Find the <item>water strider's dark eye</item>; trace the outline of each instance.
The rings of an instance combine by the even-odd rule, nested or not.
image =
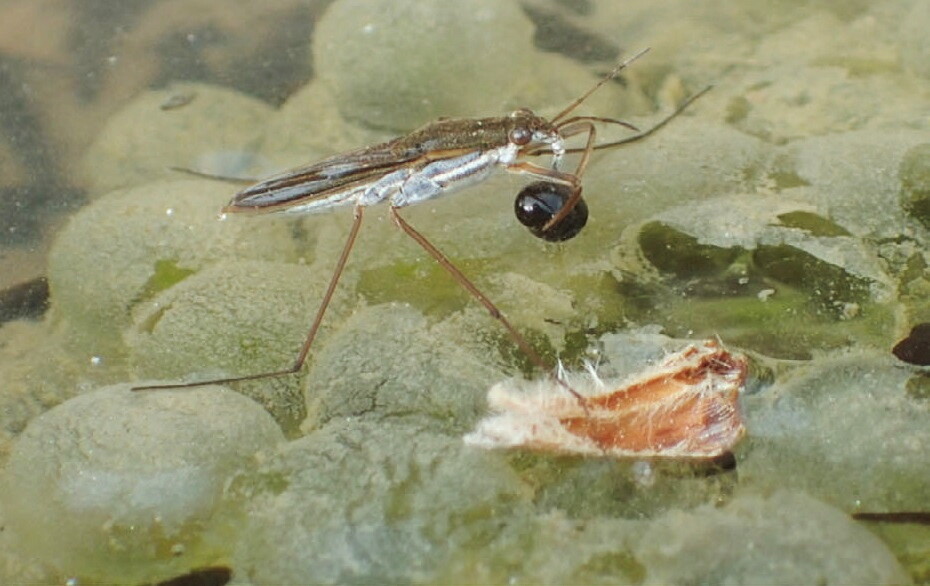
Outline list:
[[[528,144],[532,138],[532,131],[524,127],[518,127],[511,130],[509,134],[509,141],[517,145],[522,146]]]
[[[521,190],[515,199],[515,216],[535,237],[551,242],[558,242],[570,239],[577,235],[585,225],[588,217],[588,209],[583,199],[579,200],[573,209],[558,223],[544,232],[542,228],[564,205],[572,194],[569,186],[541,181],[532,183]]]

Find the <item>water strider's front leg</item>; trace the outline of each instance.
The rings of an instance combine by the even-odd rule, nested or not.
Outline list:
[[[249,375],[222,378],[196,382],[168,384],[144,385],[133,386],[131,390],[136,391],[166,389],[188,388],[201,386],[207,384],[224,384],[263,379],[298,373],[303,366],[335,292],[359,233],[363,218],[364,206],[356,205],[354,209],[354,220],[348,236],[330,279],[330,280],[314,319],[297,356],[291,366],[285,369]]]
[[[568,137],[587,132],[587,139],[583,148],[582,155],[574,172],[571,176],[573,181],[571,185],[572,192],[569,198],[562,207],[542,228],[543,232],[547,231],[567,217],[581,199],[582,189],[581,179],[587,167],[596,139],[596,129],[593,123],[587,119],[566,124],[559,130],[563,137]]]
[[[527,174],[547,179],[551,181],[571,188],[571,194],[559,211],[541,228],[544,233],[566,217],[581,199],[582,185],[578,175],[544,167],[524,161],[506,166],[508,171]]]

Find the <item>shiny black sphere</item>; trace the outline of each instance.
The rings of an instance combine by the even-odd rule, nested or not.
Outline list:
[[[578,234],[587,222],[588,210],[584,200],[580,199],[566,217],[546,231],[541,228],[565,205],[572,192],[568,186],[544,181],[539,181],[528,185],[521,190],[517,196],[514,204],[516,218],[536,237],[551,242],[561,242],[572,238]]]

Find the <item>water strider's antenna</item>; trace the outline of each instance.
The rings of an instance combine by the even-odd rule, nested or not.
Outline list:
[[[646,48],[635,54],[631,57],[620,63],[607,75],[586,92],[572,102],[564,109],[553,117],[549,122],[553,124],[570,113],[579,105],[603,85],[618,75],[620,71],[649,51],[651,48]]]

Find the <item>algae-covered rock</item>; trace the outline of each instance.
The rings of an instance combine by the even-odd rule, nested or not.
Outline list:
[[[53,569],[43,564],[34,557],[18,548],[17,539],[12,531],[5,531],[0,534],[0,581],[7,584],[50,584],[60,582]],[[7,528],[9,523],[2,499],[0,499],[0,520]]]
[[[460,342],[454,331],[448,336],[443,326],[431,326],[422,315],[408,306],[386,304],[366,308],[356,313],[319,349],[306,383],[309,417],[303,428],[312,429],[334,418],[352,416],[372,417],[377,420],[413,415],[434,419],[437,429],[463,430],[476,420],[484,406],[485,391],[492,382],[505,376],[497,366],[499,359],[488,358],[488,349]]]
[[[453,4],[434,0],[385,4],[368,0],[342,0],[331,5],[318,24],[314,38],[314,52],[320,78],[332,85],[340,112],[347,118],[363,121],[367,125],[405,132],[440,116],[497,115],[503,103],[499,90],[513,87],[514,71],[525,71],[533,66],[532,24],[516,5],[485,0],[463,4]],[[461,47],[475,47],[474,51],[463,52]]]
[[[289,168],[310,164],[336,153],[386,141],[393,137],[393,133],[373,131],[347,121],[340,112],[330,85],[317,79],[298,90],[270,117],[265,125],[260,148],[262,155],[278,164],[280,169]]]
[[[106,583],[137,583],[171,575],[211,563],[231,550],[232,544],[204,541],[204,531],[211,526],[222,489],[230,476],[247,465],[258,450],[268,449],[284,439],[279,428],[257,404],[226,389],[208,388],[153,392],[132,392],[123,386],[104,388],[70,400],[33,420],[17,441],[5,471],[3,499],[10,526],[28,553],[57,568],[62,574]]]
[[[774,197],[740,195],[714,198],[690,205],[672,208],[659,214],[639,229],[638,240],[645,258],[659,270],[688,276],[692,271],[697,274],[723,270],[730,266],[743,251],[754,251],[754,260],[760,271],[774,278],[811,291],[819,288],[825,298],[848,299],[852,300],[872,298],[883,302],[891,296],[893,281],[883,272],[883,265],[871,250],[842,227],[808,204]],[[836,283],[830,288],[822,281],[831,275],[818,275],[815,270],[805,271],[800,259],[802,255],[811,259],[808,263],[819,263],[823,272],[833,265],[842,269],[835,276]],[[775,257],[786,257],[789,248],[797,251],[796,269],[776,262]]]
[[[630,314],[641,322],[664,324],[674,335],[721,335],[728,342],[787,358],[808,358],[812,350],[848,345],[853,337],[883,346],[894,336],[894,281],[886,272],[884,262],[867,242],[854,236],[807,203],[759,195],[733,195],[666,210],[647,221],[627,229],[612,254],[616,267],[615,274],[624,296],[639,295],[637,285],[651,288],[650,306],[630,309]]]
[[[878,239],[894,239],[911,232],[905,208],[906,199],[901,194],[906,175],[918,170],[915,166],[920,157],[919,145],[926,143],[927,131],[907,129],[881,129],[838,133],[801,139],[794,142],[786,150],[792,171],[809,189],[801,188],[798,193],[787,192],[788,197],[809,202],[825,212],[833,221],[843,226],[853,234]]]
[[[910,214],[917,219],[926,227],[930,227],[930,143],[923,143],[909,149],[902,158],[899,170],[901,181],[901,193],[902,203]]]
[[[30,420],[50,408],[81,392],[83,386],[93,384],[109,384],[127,379],[124,365],[113,365],[106,361],[90,359],[80,360],[63,341],[60,333],[48,322],[17,321],[5,324],[0,329],[0,416],[0,461],[6,457],[16,436],[20,434]]]
[[[557,510],[552,510],[533,516],[525,516],[512,519],[496,539],[484,548],[463,548],[456,551],[434,583],[443,584],[500,584],[517,582],[531,584],[637,584],[642,582],[645,574],[643,565],[633,556],[631,544],[642,534],[644,522],[614,517],[602,517],[578,521]]]
[[[910,91],[911,81],[901,70],[894,52],[873,47],[865,52],[854,52],[851,48],[854,40],[838,45],[829,37],[839,31],[851,37],[860,32],[845,28],[838,19],[820,14],[805,20],[785,31],[785,38],[773,38],[770,46],[758,46],[756,58],[769,62],[769,67],[750,69],[737,82],[739,87],[730,101],[728,120],[734,127],[775,144],[784,144],[807,137],[832,134],[878,127],[877,121],[888,119],[889,115],[919,107],[919,102]],[[830,46],[811,48],[808,40],[826,39]],[[771,50],[774,44],[781,44],[782,50]]]
[[[199,380],[230,377],[283,370],[292,365],[305,339],[329,281],[331,268],[327,262],[312,266],[262,261],[224,261],[211,266],[138,305],[126,337],[133,371],[139,378],[167,380]],[[300,381],[304,377],[300,374],[234,384],[236,389],[264,405],[288,431],[293,431],[306,414]],[[325,344],[328,332],[345,316],[352,304],[349,285],[338,290],[323,322],[315,352]]]
[[[256,99],[228,89],[204,84],[178,83],[167,88],[143,93],[110,118],[84,155],[81,165],[82,180],[94,194],[100,195],[111,190],[169,177],[174,174],[171,167],[203,168],[210,157],[230,151],[240,152],[256,141],[260,135],[263,123],[272,111],[271,107]],[[170,107],[179,97],[190,101],[179,107]],[[223,172],[216,169],[205,169],[214,172]]]
[[[646,519],[629,510],[637,521],[608,512],[597,479],[619,480],[624,474],[611,472],[612,462],[588,462],[588,468],[600,471],[570,487],[577,500],[590,497],[591,507],[574,506],[567,515],[549,498],[534,498],[530,506],[528,489],[556,478],[530,474],[524,464],[518,468],[525,481],[520,482],[495,454],[464,450],[459,443],[416,426],[410,418],[393,422],[350,419],[332,423],[285,448],[258,475],[232,485],[231,502],[238,502],[248,526],[247,537],[233,562],[251,579],[259,582],[324,581],[403,581],[417,583],[497,582],[515,579],[534,583],[675,583],[687,581],[770,583],[786,576],[789,583],[908,583],[907,576],[884,545],[844,513],[798,492],[777,492],[769,497],[742,494],[724,505],[668,510]]]
[[[236,187],[223,182],[203,180],[179,180],[158,182],[111,193],[99,198],[73,216],[58,236],[49,257],[49,283],[55,315],[67,322],[79,352],[106,357],[121,350],[120,332],[130,321],[130,314],[135,306],[220,259],[228,258],[295,260],[298,253],[286,222],[265,219],[232,217],[222,220],[218,211],[228,202]]]
[[[910,580],[887,547],[868,530],[858,525],[845,514],[802,493],[778,490],[770,496],[741,495],[723,507],[704,506],[690,512],[676,511],[654,520],[633,544],[635,559],[644,567],[644,584],[713,583],[720,584],[908,584]]]
[[[232,564],[257,583],[431,582],[450,557],[462,548],[481,548],[503,530],[511,516],[528,510],[530,491],[504,463],[493,454],[466,448],[457,437],[442,436],[411,423],[366,421],[348,418],[334,423],[286,446],[263,466],[256,480],[233,484],[232,499],[245,498],[243,516],[247,528]]]
[[[930,19],[930,6],[922,2],[900,2],[902,20],[893,24],[897,25],[893,30],[901,44],[902,61],[914,72],[926,79],[930,79],[930,50],[926,44],[925,25]]]
[[[930,477],[930,456],[925,448],[930,440],[927,424],[927,402],[909,393],[906,386],[911,376],[890,354],[862,351],[836,354],[816,360],[777,380],[767,391],[746,400],[749,433],[745,461],[740,462],[740,478],[746,485],[761,489],[793,487],[848,510],[887,511],[924,510],[930,497],[926,478]]]
[[[706,120],[715,89],[690,106],[690,110],[645,142],[634,143],[621,149],[600,154],[586,172],[584,190],[593,218],[589,230],[598,230],[598,223],[603,223],[603,238],[615,238],[624,227],[670,207],[743,190],[754,184],[752,179],[765,173],[773,153],[772,147],[755,138]],[[654,115],[650,120],[636,120],[637,124],[645,128],[656,119]]]

